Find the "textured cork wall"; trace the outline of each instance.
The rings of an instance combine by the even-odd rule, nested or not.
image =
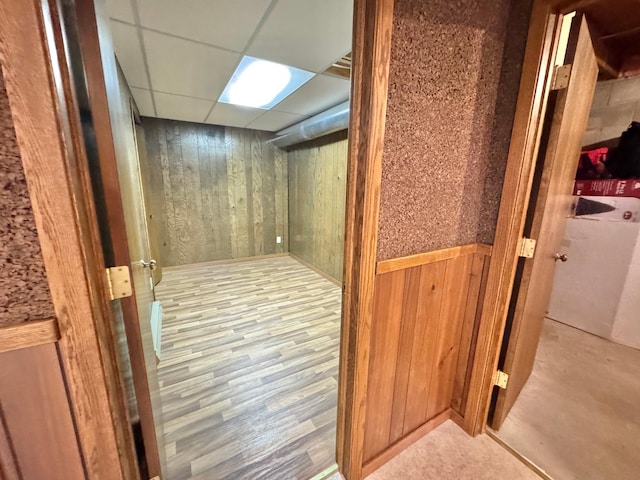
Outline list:
[[[30,320],[47,318],[53,316],[53,309],[34,220],[19,152],[3,78],[0,73],[0,327]]]
[[[387,118],[383,160],[378,258],[386,259],[476,242],[492,243],[495,229],[531,7],[530,0],[461,1],[433,0],[395,0]]]

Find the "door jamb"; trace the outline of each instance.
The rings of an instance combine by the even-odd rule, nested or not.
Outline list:
[[[69,385],[69,393],[88,478],[130,479],[138,477],[121,376],[115,354],[116,350],[104,271],[104,265],[95,206],[80,131],[74,121],[79,115],[71,94],[73,88],[65,80],[69,73],[57,70],[57,61],[65,56],[47,30],[49,1],[59,6],[56,0],[0,2],[0,25],[4,35],[0,48],[7,87],[52,295],[61,334],[59,349]],[[337,443],[337,457],[340,470],[348,480],[359,480],[362,476],[362,460],[371,321],[372,317],[381,175],[393,20],[393,0],[354,0],[352,109],[349,144],[342,327],[341,332]]]
[[[139,477],[121,374],[113,345],[113,331],[104,266],[90,181],[82,160],[86,154],[80,136],[79,116],[64,57],[62,33],[59,29],[58,4],[54,0],[0,1],[0,29],[3,33],[0,48],[4,77],[19,147],[60,336],[57,347],[87,478],[134,479]]]
[[[563,14],[573,10],[578,1],[548,0],[534,0],[510,145],[493,250],[490,263],[486,291],[479,328],[476,351],[474,357],[467,405],[464,417],[464,428],[470,434],[475,436],[483,432],[486,426],[493,389],[493,377],[498,365],[510,300],[514,284],[520,244],[524,229],[540,142],[551,85]]]
[[[393,17],[394,0],[354,0],[354,6],[351,102],[351,112],[349,128],[347,190],[343,283],[343,298],[338,396],[337,442],[336,452],[339,470],[347,480],[360,480],[362,476],[367,383],[368,379],[371,323],[373,315],[373,303],[377,247],[382,159],[384,142]]]

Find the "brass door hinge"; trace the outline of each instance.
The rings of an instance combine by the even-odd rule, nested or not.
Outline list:
[[[502,389],[506,389],[507,387],[509,376],[508,374],[500,370],[497,370],[494,376],[494,385],[497,386]]]
[[[564,65],[560,65],[554,67],[551,89],[556,90],[564,89],[568,87],[570,77],[572,68],[572,64],[568,64]]]
[[[535,252],[536,244],[536,240],[525,237],[521,241],[519,256],[525,258],[533,258]]]
[[[132,296],[132,289],[130,275],[128,266],[117,266],[117,267],[106,268],[107,283],[108,283],[110,298],[112,300]]]

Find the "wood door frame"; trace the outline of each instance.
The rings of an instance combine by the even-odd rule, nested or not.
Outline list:
[[[135,479],[139,477],[122,378],[114,346],[114,334],[102,252],[91,185],[86,166],[79,115],[64,51],[66,39],[60,27],[59,4],[54,0],[0,1],[0,29],[3,33],[0,48],[3,72],[24,171],[28,187],[60,337],[57,345],[86,474],[88,478]]]
[[[514,285],[519,255],[519,248],[524,229],[545,116],[553,77],[553,69],[559,40],[563,14],[578,9],[586,0],[534,0],[509,151],[492,255],[489,269],[486,292],[471,376],[468,401],[464,417],[464,429],[473,436],[483,433],[487,423],[493,388],[493,378],[498,366],[510,301]]]
[[[351,103],[348,148],[343,297],[338,397],[337,460],[340,471],[347,480],[358,480],[362,478],[367,386],[368,379],[371,323],[373,317],[382,160],[384,141],[393,22],[394,0],[354,0]]]
[[[105,265],[87,159],[65,50],[66,40],[56,17],[60,3],[56,0],[0,0],[0,23],[3,33],[0,49],[7,88],[60,332],[59,350],[69,387],[69,394],[88,478],[135,479],[138,475],[121,374],[116,356],[116,343],[104,269]],[[376,258],[382,160],[393,19],[393,0],[354,0],[353,65],[348,170],[342,327],[341,334],[337,442],[336,453],[340,470],[348,480],[359,480],[362,476],[362,459],[370,337]],[[95,29],[95,19],[88,23],[81,10],[82,28]],[[124,231],[122,219],[109,219]],[[91,0],[78,0],[79,4],[93,6]]]

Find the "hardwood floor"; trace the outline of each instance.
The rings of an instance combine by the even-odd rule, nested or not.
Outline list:
[[[162,352],[159,370],[169,480],[200,479],[307,480],[334,463],[341,300],[340,288],[290,257],[279,257],[246,262],[165,269],[163,281],[157,286],[157,296],[164,309]]]

